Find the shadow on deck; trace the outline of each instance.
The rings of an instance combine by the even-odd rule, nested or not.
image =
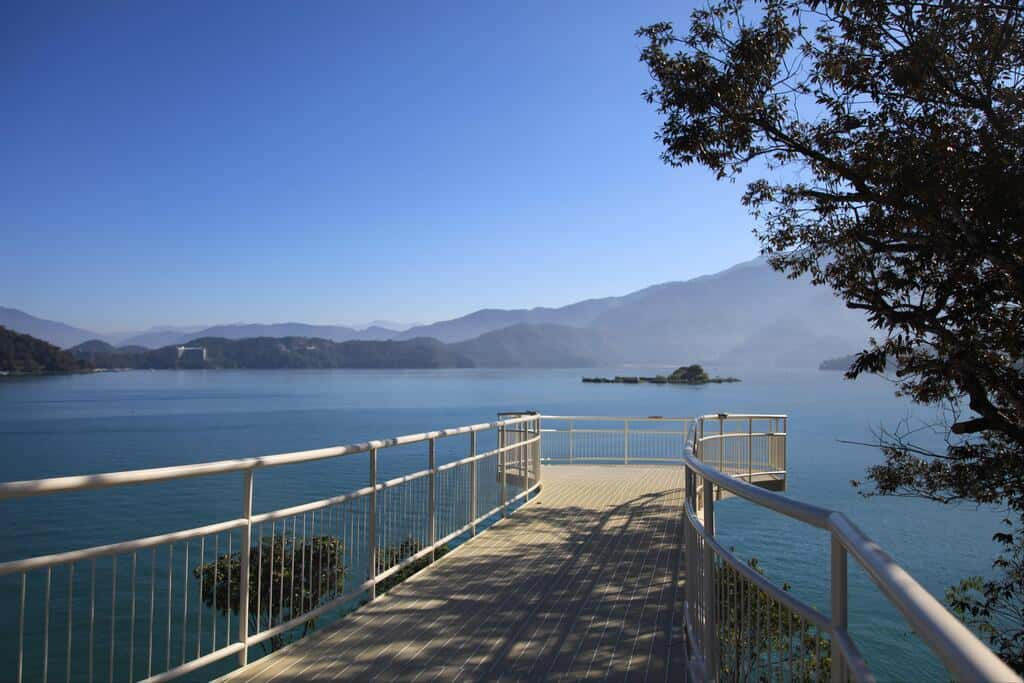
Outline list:
[[[225,680],[285,681],[290,680],[637,680],[659,681],[682,677],[683,659],[679,620],[682,493],[682,467],[564,465],[544,467],[544,491],[537,500],[347,618],[229,675]]]

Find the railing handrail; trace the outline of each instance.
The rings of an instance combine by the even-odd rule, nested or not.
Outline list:
[[[830,532],[832,536],[860,565],[881,591],[949,670],[960,680],[1022,680],[969,629],[952,614],[885,551],[841,512],[799,501],[743,481],[735,476],[721,472],[698,458],[696,454],[688,449],[682,454],[685,465],[709,482],[757,505]],[[714,414],[700,417],[697,421],[714,421],[734,419],[786,419],[785,415]],[[721,434],[710,433],[703,436],[695,435],[695,443],[721,438]]]
[[[350,603],[366,594],[373,600],[380,584],[424,558],[436,559],[438,549],[464,535],[477,536],[479,525],[495,515],[508,516],[520,504],[538,493],[542,484],[539,452],[541,437],[539,415],[535,413],[501,417],[497,421],[321,449],[205,463],[80,476],[0,483],[0,500],[230,473],[242,473],[242,517],[146,537],[0,563],[0,577],[21,574],[17,680],[22,681],[23,668],[27,577],[30,572],[46,571],[42,649],[44,681],[49,662],[51,581],[54,568],[67,566],[67,671],[71,670],[74,567],[90,560],[89,673],[93,673],[96,559],[111,556],[110,669],[113,678],[118,590],[118,557],[132,555],[130,584],[132,637],[129,641],[129,674],[134,678],[137,553],[151,549],[148,680],[169,680],[235,654],[241,667],[247,663],[249,648]],[[225,579],[230,587],[237,579],[237,607],[228,608],[215,598],[210,652],[202,653],[202,611],[198,612],[195,658],[187,659],[185,644],[188,621],[188,580],[183,590],[180,663],[176,651],[172,667],[171,613],[179,608],[173,599],[174,544],[185,543],[184,561],[187,565],[190,540],[199,539],[199,563],[205,562],[205,540],[212,535],[214,561],[237,557],[237,567],[228,562]],[[258,514],[253,512],[253,478],[257,469],[321,460],[368,452],[369,484],[352,492]],[[313,576],[314,551],[323,570],[323,547],[307,546],[306,513],[310,514],[310,543],[317,528],[324,534],[324,513],[347,503],[351,533],[365,545],[366,580],[324,596],[308,594],[302,583]],[[158,547],[166,547],[167,562],[165,671],[152,676],[155,579]],[[266,589],[263,583],[264,557],[273,558],[275,521],[280,521],[279,551],[284,572],[286,520],[292,518],[292,581],[285,620],[284,580],[279,580],[278,624],[273,620],[273,567],[268,567]],[[426,442],[427,468],[382,481],[378,479],[378,453],[392,447]],[[478,506],[478,463],[493,461],[500,504]],[[437,441],[442,438],[469,434],[469,455],[442,465],[437,464]],[[412,482],[423,482],[419,501],[426,509],[413,508],[426,517],[427,524],[414,532],[400,526],[410,498],[416,503]],[[300,587],[302,598],[297,610],[293,602],[298,518],[302,515]],[[472,500],[441,513],[449,516],[439,519],[440,497],[467,488]],[[398,522],[398,534],[413,533],[420,548],[395,545],[388,528]],[[477,450],[479,432],[496,431],[497,446],[481,453]],[[227,610],[223,644],[218,646],[216,616],[218,608]],[[252,571],[256,571],[255,624],[249,620]],[[344,526],[328,513],[328,534],[344,534]],[[271,526],[269,555],[264,555],[263,523]],[[206,603],[202,575],[186,566],[199,580],[199,600]],[[266,628],[260,612],[260,599],[267,592]],[[396,512],[383,518],[379,535],[377,517],[394,504]],[[219,554],[218,537],[227,533],[226,555]],[[438,476],[464,466],[467,476]],[[233,531],[241,536],[236,553],[232,553]],[[232,633],[231,612],[237,612],[236,634]],[[362,514],[351,506],[357,499],[363,502]],[[219,568],[211,581],[221,581]],[[331,556],[343,552],[341,542]],[[253,530],[259,547],[254,549]]]
[[[591,421],[635,421],[633,422],[647,421],[660,422],[658,421],[679,422],[694,422],[696,418],[690,417],[662,416],[571,416],[542,414],[538,416],[543,420],[568,420]]]
[[[236,459],[228,459],[203,463],[92,474],[6,482],[0,482],[0,500],[75,491],[109,488],[117,486],[156,482],[260,469],[346,456],[382,449],[515,425],[537,419],[534,414],[520,417],[485,423],[325,448]]]

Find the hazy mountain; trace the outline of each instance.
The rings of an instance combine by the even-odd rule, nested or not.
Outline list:
[[[413,338],[419,336],[432,337],[448,343],[468,340],[491,331],[526,323],[531,324],[550,324],[581,328],[590,326],[601,313],[616,305],[620,298],[608,298],[587,300],[558,308],[544,308],[503,310],[499,309],[483,309],[455,319],[413,327],[401,334],[399,338]]]
[[[688,362],[728,360],[731,365],[776,365],[778,360],[788,367],[815,367],[823,358],[858,347],[869,336],[869,327],[863,314],[848,309],[828,289],[812,286],[806,279],[790,280],[772,269],[760,258],[712,275],[651,287],[623,297],[618,305],[605,312],[594,321],[593,327],[604,331],[624,356],[635,362]]]
[[[418,339],[403,341],[356,341],[336,342],[321,338],[291,337],[263,337],[234,340],[224,338],[204,337],[187,341],[187,346],[205,348],[205,361],[200,353],[179,354],[175,346],[133,353],[118,349],[103,353],[80,352],[100,368],[172,369],[211,368],[241,368],[262,369],[285,368],[432,368],[471,367],[475,364],[470,358],[433,339]]]
[[[416,322],[412,323],[405,323],[388,320],[375,320],[368,323],[353,325],[350,326],[361,331],[366,331],[371,328],[382,328],[391,332],[403,332],[413,327],[419,326],[423,323]]]
[[[598,331],[551,324],[519,324],[484,334],[472,340],[451,344],[449,348],[472,359],[475,365],[482,367],[588,367],[615,362],[618,358],[616,352]]]
[[[158,348],[170,345],[181,344],[198,337],[212,337],[228,339],[244,339],[262,337],[302,337],[326,339],[337,342],[352,340],[384,340],[398,337],[398,333],[394,330],[378,327],[372,327],[362,330],[345,326],[323,325],[314,325],[301,323],[255,324],[236,323],[212,326],[185,332],[178,330],[156,330],[125,338],[119,343],[123,345],[137,345],[149,348]]]
[[[0,307],[0,325],[14,331],[29,335],[35,338],[63,348],[69,347],[102,336],[93,332],[58,322],[35,317],[17,309]]]
[[[806,279],[790,280],[757,258],[712,275],[656,285],[622,296],[586,300],[558,308],[484,309],[450,320],[416,326],[404,331],[375,325],[361,330],[352,327],[296,323],[219,325],[188,333],[173,329],[156,329],[121,339],[102,338],[120,345],[139,345],[152,348],[180,344],[198,337],[241,339],[272,337],[318,338],[335,342],[392,340],[399,341],[428,337],[450,344],[467,343],[466,351],[494,366],[562,366],[608,364],[619,362],[676,365],[695,362],[758,367],[816,367],[823,360],[862,347],[871,331],[862,313],[849,310],[827,288],[813,287]],[[22,316],[7,325],[13,329],[30,333],[30,323],[39,337],[68,347],[100,335],[34,317],[12,309],[0,309],[0,324],[5,324],[3,314]]]
[[[815,367],[823,359],[861,346],[870,332],[863,314],[848,309],[827,289],[813,286],[805,279],[791,280],[770,268],[761,257],[720,272],[688,280],[655,285],[623,296],[589,300],[563,307],[509,310],[485,309],[455,319],[414,328],[403,334],[431,336],[447,342],[457,342],[524,323],[566,326],[592,330],[591,339],[600,339],[600,347],[589,347],[599,363],[617,362],[677,364],[702,361],[727,363],[732,366]]]
[[[139,331],[110,333],[103,336],[104,340],[119,346],[130,345],[143,346],[149,348],[156,348],[175,343],[204,329],[208,325],[172,326],[162,325]]]
[[[189,333],[175,330],[154,330],[128,336],[118,340],[119,344],[134,346],[139,346],[151,349],[158,348],[175,344],[180,344],[188,338]]]

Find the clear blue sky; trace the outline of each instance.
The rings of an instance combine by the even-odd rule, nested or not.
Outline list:
[[[351,2],[6,3],[0,11],[0,148],[1,304],[104,332],[167,324],[300,321],[320,323],[356,323],[378,318],[428,322],[485,307],[556,305],[720,270],[757,253],[751,220],[739,203],[742,186],[716,182],[704,168],[672,169],[661,165],[653,136],[659,120],[639,94],[649,83],[634,28],[661,19],[687,20],[688,2],[355,3]]]

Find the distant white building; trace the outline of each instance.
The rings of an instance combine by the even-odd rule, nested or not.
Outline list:
[[[207,361],[207,351],[205,347],[197,347],[177,346],[177,358],[180,360],[187,355],[191,359],[199,360],[200,356],[203,362]]]

